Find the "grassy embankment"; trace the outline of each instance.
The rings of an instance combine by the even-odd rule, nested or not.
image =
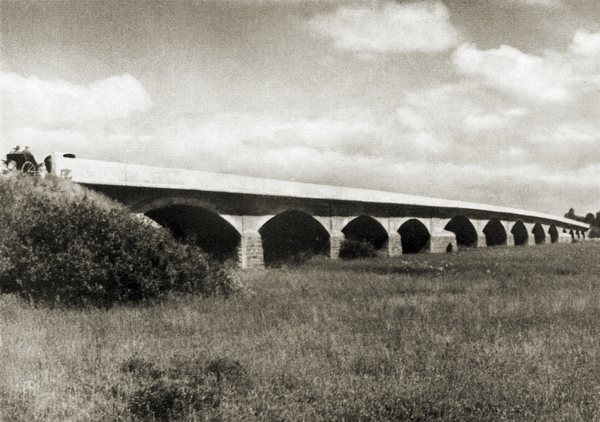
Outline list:
[[[0,297],[0,419],[9,421],[122,420],[150,420],[150,410],[158,419],[169,420],[511,420],[588,421],[600,418],[600,243],[472,250],[454,254],[424,255],[351,262],[312,261],[299,268],[237,273],[253,293],[229,298],[179,297],[151,306],[118,305],[109,310],[75,310],[35,308],[10,296]]]

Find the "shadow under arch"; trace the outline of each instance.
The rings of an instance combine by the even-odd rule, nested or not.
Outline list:
[[[401,235],[402,254],[413,254],[423,252],[429,244],[430,234],[425,225],[420,221],[416,219],[410,219],[401,225],[397,232]]]
[[[506,230],[504,226],[499,219],[494,217],[495,218],[491,218],[484,228],[483,231],[486,237],[486,246],[490,247],[503,245],[507,244],[507,235]]]
[[[175,204],[149,210],[143,214],[155,221],[162,226],[170,230],[174,237],[182,242],[195,245],[199,247],[214,259],[221,261],[237,257],[241,236],[239,232],[228,222],[216,213],[197,206],[185,204]]]
[[[527,245],[529,236],[526,227],[523,222],[519,219],[514,225],[511,231],[514,237],[514,246],[520,246]]]
[[[535,242],[536,244],[540,244],[545,243],[546,235],[541,224],[540,223],[536,223],[533,228],[532,230],[532,234],[534,235]]]
[[[550,237],[551,243],[555,243],[558,242],[559,236],[558,230],[554,224],[551,224],[549,228],[548,233]]]
[[[471,222],[466,216],[458,215],[453,217],[444,228],[444,230],[454,232],[456,237],[457,247],[472,247],[477,246],[477,242],[478,238],[477,232],[475,228]]]
[[[312,255],[323,254],[328,256],[329,250],[329,234],[325,228],[315,219],[310,215],[304,212],[294,210],[290,210],[277,215],[265,223],[259,230],[262,241],[264,262],[266,266],[271,266],[275,265],[279,262],[293,258],[301,254]]]
[[[378,250],[384,247],[389,237],[387,232],[380,222],[368,215],[362,215],[349,222],[342,230],[342,232],[347,239],[362,242],[366,242],[372,245],[377,250]]]

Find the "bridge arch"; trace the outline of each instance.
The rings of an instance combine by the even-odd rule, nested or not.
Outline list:
[[[546,237],[546,235],[542,226],[540,223],[536,223],[533,228],[532,230],[532,234],[534,235],[535,242],[536,244],[540,244],[545,243]]]
[[[511,231],[514,237],[514,245],[517,246],[527,245],[529,236],[525,225],[522,220],[518,220],[514,225]]]
[[[401,237],[402,254],[411,254],[423,252],[427,249],[430,239],[430,234],[428,229],[422,222],[417,219],[410,219],[402,224],[398,230]]]
[[[288,210],[277,215],[269,219],[258,231],[261,237],[262,243],[264,261],[265,265],[269,266],[301,254],[315,255],[318,254],[327,254],[329,251],[329,234],[322,224],[311,215],[302,211],[292,210]]]
[[[559,239],[559,234],[557,229],[555,225],[553,224],[549,226],[548,234],[550,237],[551,243],[557,243]]]
[[[507,243],[507,234],[506,230],[504,226],[498,218],[491,218],[484,228],[483,231],[486,237],[486,244],[488,247],[504,245]]]
[[[130,210],[135,213],[140,213],[145,214],[148,212],[169,207],[175,205],[186,205],[199,208],[202,208],[211,212],[218,214],[218,210],[214,208],[212,204],[208,202],[200,200],[196,198],[190,197],[169,196],[167,197],[161,197],[148,199],[144,201],[141,201],[129,206]]]
[[[447,231],[454,232],[456,237],[457,247],[472,247],[477,245],[478,236],[475,228],[471,222],[468,218],[462,215],[458,215],[453,217],[443,229]]]
[[[361,215],[348,223],[342,230],[346,239],[369,243],[377,250],[383,248],[386,244],[389,237],[386,230],[379,221],[368,215]]]
[[[186,243],[196,245],[216,260],[223,261],[237,257],[238,249],[241,239],[241,234],[231,223],[213,210],[205,208],[202,203],[184,198],[180,200],[172,198],[167,198],[150,203],[138,210],[162,226],[170,230],[174,237]]]

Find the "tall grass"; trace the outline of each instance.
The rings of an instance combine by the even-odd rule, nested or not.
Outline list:
[[[455,254],[437,254],[359,261],[313,260],[298,268],[257,271],[239,271],[236,276],[252,290],[229,298],[173,296],[169,301],[147,306],[118,305],[110,309],[69,310],[34,307],[10,295],[0,297],[0,419],[29,421],[172,420],[279,420],[292,421],[427,420],[460,421],[505,420],[590,421],[600,418],[600,244],[583,242],[578,244],[468,250]]]

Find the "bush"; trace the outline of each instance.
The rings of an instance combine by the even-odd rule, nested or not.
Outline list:
[[[374,258],[378,256],[376,251],[374,247],[371,243],[364,241],[348,240],[344,240],[341,245],[339,254],[340,258],[349,260],[353,259],[370,258]]]
[[[591,226],[591,228],[588,235],[589,238],[600,238],[600,228],[599,228],[595,226]]]
[[[131,358],[122,363],[120,372],[132,374],[132,389],[126,392],[117,385],[110,390],[113,396],[119,397],[126,402],[129,411],[135,419],[163,421],[191,418],[195,414],[209,412],[220,407],[223,397],[230,394],[245,396],[253,387],[253,382],[244,366],[236,360],[226,357],[209,360],[204,356],[193,359],[187,359],[176,356],[170,361],[170,367],[163,371],[158,370],[155,364],[138,358]]]
[[[146,300],[159,297],[169,292],[197,293],[207,295],[219,292],[228,295],[232,289],[232,282],[224,271],[209,265],[201,250],[196,247],[177,243],[167,231],[150,226],[131,215],[125,207],[80,186],[56,177],[42,179],[16,175],[0,178],[0,279],[12,280],[19,285],[19,294],[35,302],[58,302],[73,305],[89,304],[107,306],[117,302]]]
[[[159,380],[135,392],[128,403],[128,408],[132,415],[141,420],[169,421],[183,418],[186,414],[194,412],[199,412],[208,407],[218,407],[220,403],[217,392],[211,391],[207,391],[195,385],[185,382],[180,382],[169,380]]]

